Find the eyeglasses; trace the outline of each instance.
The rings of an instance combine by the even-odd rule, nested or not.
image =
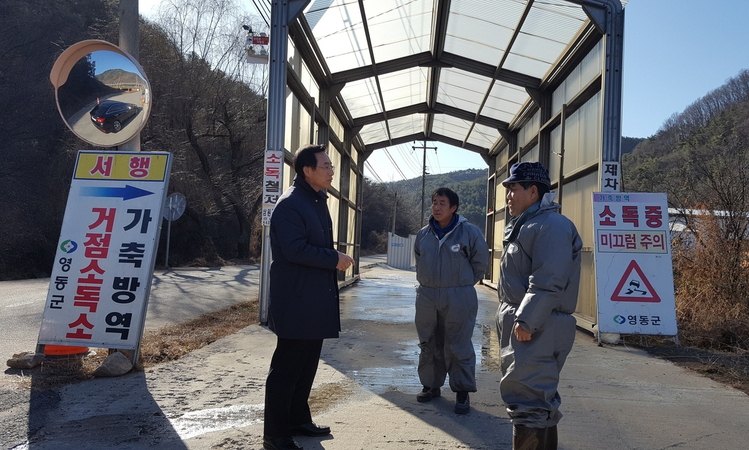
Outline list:
[[[316,169],[321,169],[335,171],[335,166],[334,166],[331,164],[325,164],[321,166],[317,166]]]

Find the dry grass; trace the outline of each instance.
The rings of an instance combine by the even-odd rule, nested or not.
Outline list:
[[[205,314],[187,323],[167,327],[151,332],[146,333],[141,344],[140,366],[149,367],[164,362],[176,360],[190,352],[203,347],[225,336],[232,334],[249,325],[258,322],[259,318],[257,301],[237,304],[220,311]]]
[[[140,356],[137,368],[141,369],[154,366],[160,363],[176,360],[189,353],[254,323],[258,323],[258,301],[252,301],[237,304],[223,310],[208,313],[186,323],[166,327],[146,333],[141,341]],[[37,368],[16,372],[25,377],[23,384],[31,389],[47,389],[93,378],[93,373],[101,364],[109,353],[106,349],[94,349],[88,354],[83,356],[59,357],[47,357]]]
[[[673,244],[674,278],[676,290],[676,310],[680,333],[680,340],[686,345],[704,349],[716,350],[740,354],[749,351],[749,271],[747,267],[747,244],[742,233],[740,239],[733,238],[715,218],[708,217],[700,220],[694,227],[694,240],[683,241],[675,240]]]

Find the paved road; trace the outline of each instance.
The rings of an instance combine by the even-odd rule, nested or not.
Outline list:
[[[156,329],[169,324],[184,322],[207,312],[223,309],[236,303],[257,298],[259,270],[257,265],[245,265],[214,268],[174,268],[164,271],[157,271],[154,275],[146,320],[146,330]],[[47,294],[49,279],[33,279],[16,281],[0,282],[0,330],[4,330],[0,337],[0,355],[3,362],[14,354],[35,349]]]

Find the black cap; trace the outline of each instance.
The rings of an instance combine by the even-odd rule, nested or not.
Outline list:
[[[524,182],[537,182],[545,185],[551,188],[550,178],[547,170],[540,162],[520,162],[512,165],[510,172],[510,176],[501,183],[505,188],[508,184]]]

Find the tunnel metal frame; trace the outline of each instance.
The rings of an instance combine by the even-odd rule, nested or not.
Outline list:
[[[621,105],[624,7],[619,0],[527,0],[503,54],[495,66],[446,50],[452,8],[472,2],[433,0],[429,50],[378,62],[376,58],[374,22],[365,12],[370,5],[363,0],[347,7],[360,9],[361,22],[349,28],[360,28],[367,44],[360,57],[372,63],[333,72],[327,62],[333,59],[323,51],[319,25],[313,26],[307,16],[321,18],[337,0],[272,0],[271,33],[266,151],[283,154],[286,165],[291,164],[293,134],[298,134],[294,144],[325,143],[336,152],[338,170],[337,187],[328,191],[337,210],[330,211],[337,225],[336,248],[353,256],[357,264],[339,278],[341,285],[358,280],[362,211],[361,204],[365,160],[376,150],[411,141],[438,141],[480,154],[488,166],[486,235],[495,263],[501,251],[499,236],[507,215],[498,181],[506,176],[512,163],[529,158],[540,160],[554,171],[552,178],[565,214],[586,231],[592,219],[584,214],[593,200],[582,195],[594,191],[618,191],[621,185]],[[530,35],[525,28],[539,8],[564,10],[572,7],[581,25],[543,76],[534,76],[505,67],[515,45]],[[456,72],[490,81],[476,112],[440,101],[441,80]],[[422,101],[388,110],[385,85],[388,76],[416,68],[429,73]],[[518,87],[528,96],[510,120],[502,120],[486,112],[498,85]],[[364,81],[373,87],[372,103],[382,106],[378,112],[354,115],[344,87]],[[266,323],[269,303],[268,281],[271,258],[268,225],[263,227],[260,298],[261,323]],[[595,321],[595,295],[584,285],[578,315],[582,326],[592,328]],[[591,153],[590,143],[581,144],[570,138],[573,123],[587,132],[598,134],[593,144],[595,155],[574,166],[578,153]],[[439,132],[437,123],[447,116],[465,124],[466,136],[460,139]],[[398,135],[393,122],[416,115],[424,119],[422,130]],[[491,145],[478,145],[469,137],[476,129],[496,130],[497,138]],[[362,136],[362,130],[379,124],[386,133],[380,141],[369,141]],[[569,79],[592,67],[595,73],[573,88],[568,87]],[[304,113],[310,118],[306,142],[295,119]],[[496,287],[498,277],[496,264],[490,264],[485,284]],[[595,270],[591,257],[584,271],[589,285]],[[590,233],[582,232],[586,251],[593,253]],[[288,186],[291,180],[282,164],[283,185]],[[294,57],[289,57],[289,45],[293,45]],[[288,133],[287,122],[296,131]],[[288,111],[289,98],[294,111]],[[570,18],[559,16],[560,23]]]

